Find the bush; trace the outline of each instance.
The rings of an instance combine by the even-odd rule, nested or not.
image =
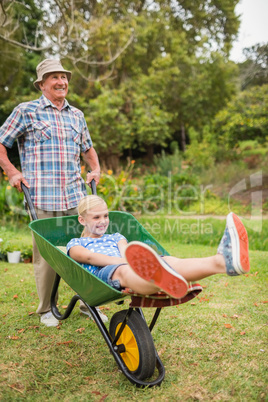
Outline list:
[[[186,153],[185,151],[185,156],[188,162],[192,167],[193,171],[200,171],[200,169],[209,169],[213,167],[216,159],[217,147],[214,140],[213,136],[210,131],[208,127],[205,127],[200,135],[194,129],[190,129],[189,133],[191,140],[191,144],[187,148]]]
[[[156,167],[156,171],[160,174],[165,176],[169,176],[170,173],[174,174],[178,173],[182,171],[182,157],[178,149],[178,146],[173,146],[173,152],[171,155],[167,155],[163,149],[160,155],[155,155],[154,158],[154,164]]]
[[[25,223],[29,222],[29,216],[25,210],[23,202],[24,200],[24,193],[19,193],[16,189],[11,187],[5,174],[4,173],[1,181],[0,179],[0,209],[2,213],[2,219],[6,222],[17,221],[15,222]]]
[[[144,175],[142,178],[138,177],[134,177],[134,167],[135,161],[129,161],[125,169],[122,169],[115,177],[111,169],[102,174],[98,188],[98,194],[104,198],[110,210],[126,211],[132,213],[140,214],[164,212],[171,209],[176,208],[178,203],[182,209],[189,205],[199,197],[199,182],[196,176],[190,175],[184,171],[174,174],[171,173],[167,176],[157,173]]]
[[[2,258],[6,256],[8,252],[17,251],[21,251],[22,257],[24,258],[32,256],[32,238],[30,229],[28,227],[24,228],[19,231],[15,231],[14,227],[5,227],[1,226],[0,229],[1,236],[3,241],[0,244],[0,251]]]

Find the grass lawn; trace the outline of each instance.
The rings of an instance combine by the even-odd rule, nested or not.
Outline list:
[[[199,297],[183,305],[163,309],[153,332],[155,345],[166,369],[166,376],[161,386],[149,389],[139,389],[132,385],[119,371],[109,351],[94,322],[80,315],[77,305],[70,317],[57,328],[50,328],[40,325],[39,318],[35,313],[38,303],[32,264],[11,264],[0,262],[1,279],[0,290],[1,322],[0,400],[7,401],[37,401],[42,400],[61,401],[200,401],[267,401],[267,283],[268,271],[267,267],[268,251],[250,251],[252,269],[250,274],[242,277],[215,276],[202,281],[204,289]],[[199,256],[208,256],[215,252],[215,247],[196,245],[179,245],[175,242],[161,243],[171,253],[180,257]],[[59,307],[64,309],[73,294],[72,290],[63,282],[60,287]],[[102,307],[109,318],[117,311],[127,308],[113,303]],[[143,309],[147,318],[152,317],[153,309]]]

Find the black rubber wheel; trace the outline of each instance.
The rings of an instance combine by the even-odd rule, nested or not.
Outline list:
[[[156,364],[156,354],[153,339],[147,324],[138,312],[134,310],[131,315],[116,345],[123,345],[124,351],[120,352],[120,355],[129,372],[135,377],[140,380],[151,377],[154,372]],[[123,310],[114,314],[110,322],[110,334],[113,340],[114,339],[126,315],[127,310]]]

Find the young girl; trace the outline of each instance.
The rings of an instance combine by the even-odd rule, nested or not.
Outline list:
[[[119,233],[105,234],[109,223],[108,209],[104,200],[95,195],[89,195],[82,199],[78,206],[79,222],[85,227],[81,237],[73,239],[67,244],[67,253],[89,271],[116,289],[129,288],[136,293],[147,295],[155,293],[161,290],[174,298],[183,298],[188,291],[188,283],[216,274],[239,275],[249,272],[248,239],[246,230],[237,216],[231,212],[227,217],[226,227],[216,255],[210,257],[181,259],[171,256],[159,256],[152,248],[141,242],[132,242],[128,244],[126,238]]]

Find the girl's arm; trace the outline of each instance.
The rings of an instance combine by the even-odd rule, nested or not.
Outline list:
[[[103,254],[95,253],[92,252],[88,250],[84,247],[79,245],[75,246],[74,246],[69,250],[69,254],[71,258],[80,263],[103,267],[103,266],[115,264],[119,264],[126,263],[126,262],[125,258],[108,256]]]

